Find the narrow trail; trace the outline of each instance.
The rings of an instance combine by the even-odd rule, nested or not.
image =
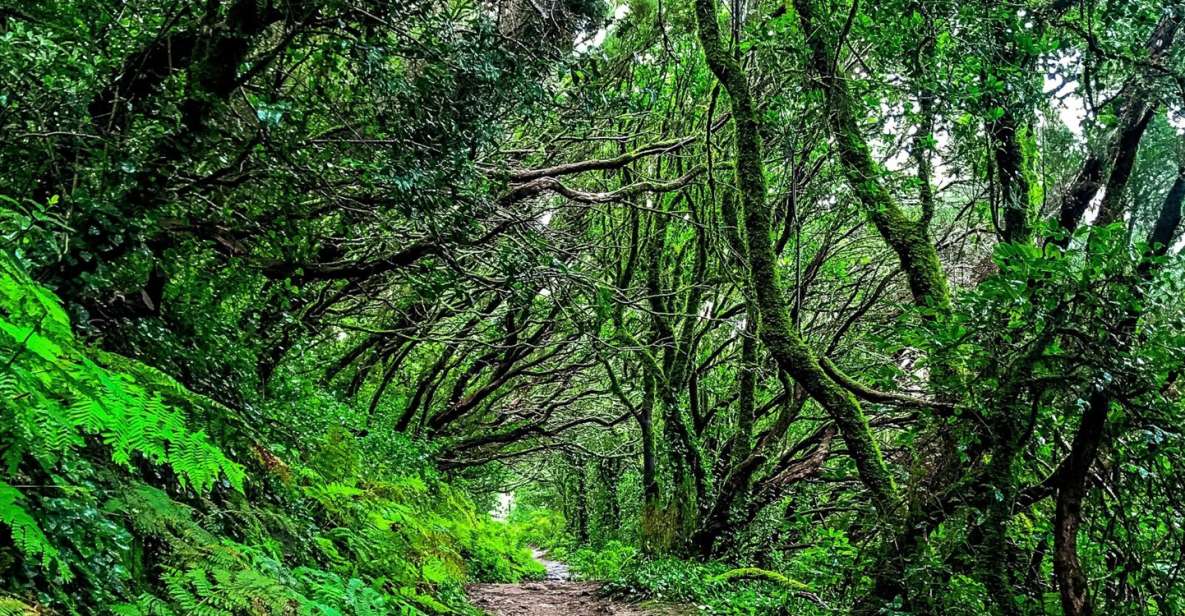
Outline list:
[[[572,580],[567,564],[545,558],[541,552],[536,550],[532,555],[546,567],[547,573],[543,581],[514,584],[475,584],[467,588],[473,604],[491,616],[681,616],[690,612],[673,608],[647,608],[611,600],[598,595],[600,584],[592,582],[578,582]]]

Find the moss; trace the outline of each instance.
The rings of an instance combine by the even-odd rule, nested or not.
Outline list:
[[[657,501],[649,500],[643,504],[641,515],[640,525],[641,535],[641,546],[644,553],[651,555],[669,554],[675,546],[677,538],[679,523],[677,510],[662,506]]]
[[[734,125],[735,171],[748,250],[750,280],[759,316],[759,335],[780,368],[797,381],[827,412],[836,423],[862,480],[882,516],[893,519],[900,514],[896,487],[886,466],[859,404],[853,396],[826,375],[813,352],[793,329],[770,235],[772,229],[769,208],[765,201],[766,189],[759,124],[746,78],[741,66],[722,48],[714,1],[696,0],[695,6],[699,37],[708,66],[729,95]]]
[[[713,582],[727,582],[732,580],[753,579],[758,579],[772,582],[793,590],[807,592],[811,592],[811,588],[803,583],[776,572],[754,567],[744,567],[727,571],[710,579]]]
[[[950,308],[949,290],[945,274],[929,231],[929,216],[924,216],[917,220],[910,219],[879,179],[883,172],[871,155],[869,147],[860,132],[851,95],[842,76],[836,73],[834,63],[828,58],[827,47],[819,29],[812,25],[813,8],[809,0],[795,0],[804,32],[812,33],[807,40],[811,48],[813,68],[818,77],[818,89],[823,93],[828,109],[828,121],[835,140],[844,174],[862,206],[866,216],[898,257],[916,304],[946,313]]]

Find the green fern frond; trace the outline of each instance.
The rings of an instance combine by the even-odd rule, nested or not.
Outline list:
[[[22,493],[14,487],[0,480],[0,523],[10,527],[13,543],[17,549],[28,557],[36,558],[44,568],[55,567],[59,576],[68,581],[73,576],[65,561],[61,559],[59,550],[51,544],[32,516],[19,504],[23,499]]]
[[[36,616],[37,612],[33,607],[17,599],[9,597],[0,597],[0,616]]]

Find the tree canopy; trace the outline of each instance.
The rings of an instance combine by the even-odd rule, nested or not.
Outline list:
[[[726,614],[1185,614],[1185,398],[1185,263],[1181,256],[1185,171],[1185,6],[1168,0],[684,0],[67,0],[0,3],[0,613],[241,614],[465,613],[464,581],[514,581],[540,573],[523,546],[562,548],[610,587],[697,603]],[[509,525],[485,519],[498,494],[515,495]]]

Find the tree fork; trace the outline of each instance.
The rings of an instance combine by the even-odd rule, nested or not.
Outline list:
[[[896,486],[886,466],[860,406],[853,396],[827,376],[813,352],[791,327],[784,291],[770,238],[771,228],[770,215],[765,201],[766,191],[759,124],[746,78],[740,66],[721,46],[715,6],[712,0],[696,0],[695,7],[700,42],[709,67],[729,95],[735,129],[736,177],[747,239],[751,281],[760,318],[759,332],[781,370],[789,373],[828,413],[836,423],[875,506],[883,518],[890,520],[897,518],[901,512]]]

